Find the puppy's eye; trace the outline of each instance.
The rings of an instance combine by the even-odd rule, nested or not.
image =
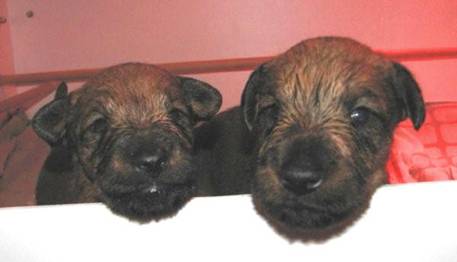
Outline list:
[[[350,116],[352,124],[356,127],[360,127],[364,125],[370,120],[371,116],[371,112],[368,108],[362,107],[360,107],[355,109],[351,112]]]
[[[98,118],[92,122],[86,129],[86,131],[93,133],[101,133],[105,132],[108,127],[108,121],[104,118]]]
[[[174,109],[170,111],[169,114],[172,119],[178,119],[187,117],[187,114],[181,110],[175,109]]]
[[[277,106],[274,104],[271,105],[263,107],[259,110],[258,115],[259,116],[269,115],[276,112],[277,110]]]
[[[170,111],[169,114],[170,119],[172,119],[175,125],[182,129],[186,129],[193,125],[194,124],[192,121],[191,117],[185,112],[181,110],[177,109],[174,109]]]
[[[276,104],[272,104],[267,106],[260,109],[257,115],[257,124],[259,128],[263,131],[265,135],[269,134],[272,130],[277,120],[278,112],[279,110],[277,105]]]

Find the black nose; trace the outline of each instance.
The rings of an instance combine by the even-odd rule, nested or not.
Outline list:
[[[136,167],[142,171],[150,173],[156,173],[160,171],[165,167],[166,163],[166,159],[163,153],[162,153],[158,151],[153,153],[144,152],[138,155],[135,162],[136,162]]]
[[[321,172],[315,171],[304,170],[296,169],[291,169],[284,171],[281,177],[281,181],[284,187],[293,192],[297,194],[304,194],[309,193],[313,191],[319,187],[323,181],[323,176],[322,178]]]

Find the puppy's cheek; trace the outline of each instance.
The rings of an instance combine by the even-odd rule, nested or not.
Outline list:
[[[392,137],[388,134],[384,134],[379,132],[373,132],[369,134],[358,139],[357,143],[357,147],[354,154],[354,160],[359,169],[363,168],[362,172],[370,176],[378,170],[384,170],[385,166],[389,156],[391,143],[392,143]]]
[[[257,164],[257,168],[259,172],[263,172],[264,169],[270,169],[272,173],[279,169],[281,161],[281,156],[278,148],[266,143],[260,147],[260,149]]]
[[[122,157],[114,153],[112,157],[107,157],[103,162],[99,164],[97,168],[98,174],[98,180],[119,180],[119,182],[129,179],[135,173],[134,168],[125,161]]]
[[[378,188],[387,183],[387,174],[384,166],[383,166],[378,169],[378,170],[374,172],[367,182],[367,184],[365,190],[366,194],[370,197],[375,193]]]
[[[119,155],[114,155],[111,159],[111,160],[106,166],[107,171],[109,171],[113,173],[117,173],[124,174],[129,170],[131,169],[126,163]]]
[[[356,130],[354,140],[357,143],[358,147],[367,150],[370,154],[375,155],[379,153],[379,151],[383,150],[390,147],[391,142],[392,138],[392,131],[388,124],[383,122],[379,120],[374,119],[367,124],[367,125]]]
[[[338,166],[338,172],[332,175],[327,184],[325,183],[322,184],[322,189],[316,197],[317,202],[323,206],[328,205],[329,210],[333,210],[335,214],[340,214],[335,221],[335,223],[345,222],[346,219],[354,219],[368,208],[372,196],[378,187],[382,185],[385,180],[383,175],[384,173],[382,170],[376,171],[371,170],[360,173],[356,173],[363,169],[368,170],[369,163],[365,168],[361,167],[357,167],[357,170],[349,166]]]
[[[80,162],[85,170],[87,174],[91,174],[96,171],[97,167],[103,159],[107,152],[102,152],[100,147],[101,141],[101,137],[92,135],[87,132],[85,132],[80,136],[80,140],[76,142],[78,155]]]
[[[100,159],[99,161],[100,156],[95,156],[94,153],[94,149],[85,145],[81,145],[79,148],[78,153],[80,163],[82,166],[86,174],[93,176],[95,175],[97,166],[100,161]]]
[[[272,201],[275,202],[281,198],[282,194],[281,189],[282,187],[278,177],[277,172],[270,167],[265,167],[259,169],[255,174],[253,189],[255,195],[260,198],[268,202]]]

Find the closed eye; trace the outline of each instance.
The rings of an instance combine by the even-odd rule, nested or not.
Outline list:
[[[175,109],[177,108],[173,109],[169,112],[169,114],[171,117],[172,118],[189,117],[188,113],[183,110],[179,109]]]
[[[102,115],[97,114],[97,115],[92,116],[87,123],[88,123],[84,129],[83,129],[80,137],[81,141],[86,141],[83,143],[91,144],[98,143],[105,137],[107,132],[108,132],[110,125],[108,120]]]
[[[272,110],[276,110],[278,107],[278,105],[275,99],[269,96],[265,96],[257,105],[257,114],[258,116],[265,113],[266,112],[271,112]]]
[[[84,129],[85,132],[96,133],[101,133],[105,132],[108,128],[109,127],[109,123],[106,117],[100,114],[96,114],[92,116],[91,116],[87,122],[88,123]]]
[[[183,130],[186,130],[193,124],[191,118],[190,114],[180,109],[174,108],[176,109],[173,109],[168,113],[169,117],[177,127]]]
[[[264,135],[266,135],[270,134],[278,118],[279,106],[275,103],[263,107],[258,111],[256,120],[257,122],[258,127],[263,131]]]
[[[108,125],[108,121],[107,123],[106,119],[101,118],[96,120],[88,127],[89,132],[90,131],[96,133],[100,133],[106,130],[106,129]]]
[[[275,104],[269,104],[271,105],[263,106],[263,107],[259,109],[258,114],[261,115],[259,114],[264,114],[265,112],[269,112],[273,110],[276,110],[277,109],[277,105]]]

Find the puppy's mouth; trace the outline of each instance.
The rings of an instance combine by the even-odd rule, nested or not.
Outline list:
[[[263,209],[268,212],[271,217],[289,226],[304,229],[323,229],[337,223],[343,221],[352,213],[353,209],[349,208],[339,209],[334,206],[330,207],[318,203],[296,202],[290,201],[286,203],[277,205],[269,203],[263,203],[260,205],[264,205]]]
[[[258,213],[279,233],[292,240],[311,241],[320,241],[328,239],[342,232],[359,217],[368,206],[369,200],[365,196],[347,195],[340,195],[334,191],[324,187],[319,187],[307,194],[299,194],[287,189],[280,184],[271,182],[265,175],[254,181],[253,199],[254,205]],[[274,176],[267,176],[271,179]]]
[[[117,191],[103,192],[103,200],[112,211],[135,221],[143,223],[172,216],[178,212],[195,194],[196,190],[194,182],[190,181],[189,182],[176,184],[169,184],[157,182],[153,182],[147,185],[141,185],[133,190],[123,191]]]
[[[141,190],[141,192],[145,194],[149,194],[153,195],[162,193],[164,191],[156,184],[158,183],[153,183],[152,185],[145,188],[146,189]]]
[[[259,197],[254,196],[254,206],[257,211],[272,227],[276,232],[292,241],[297,240],[305,242],[322,242],[342,233],[360,216],[364,209],[343,209],[339,210],[334,207],[330,208],[318,203],[297,202],[293,201],[283,204],[277,204],[265,202]]]

